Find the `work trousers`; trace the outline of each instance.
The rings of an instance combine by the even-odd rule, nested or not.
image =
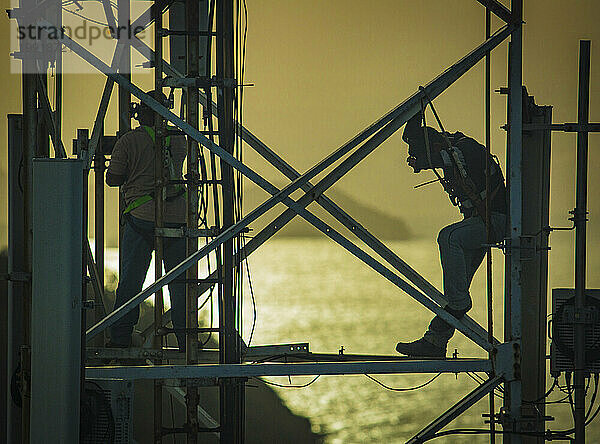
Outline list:
[[[115,309],[124,304],[141,291],[150,264],[152,252],[154,248],[154,223],[128,215],[124,217],[125,223],[120,248],[122,261],[114,308]],[[185,329],[185,315],[186,295],[185,282],[172,282],[168,285],[171,302],[172,321],[174,329]],[[116,344],[129,345],[134,326],[139,320],[139,306],[136,306],[111,327],[111,341]],[[163,259],[165,270],[169,271],[185,259],[186,255],[186,244],[184,238],[164,238]],[[185,348],[185,333],[176,333],[179,348]],[[169,227],[179,227],[180,225],[165,224]]]
[[[444,295],[448,303],[446,310],[459,319],[473,306],[469,290],[471,282],[485,255],[485,245],[487,237],[485,224],[481,217],[474,216],[445,227],[440,231],[437,239],[439,247],[443,276]],[[426,340],[440,347],[444,347],[453,334],[455,329],[437,315],[431,322],[425,336]],[[506,215],[499,213],[491,213],[492,234],[493,240],[500,240],[504,237],[506,221]]]

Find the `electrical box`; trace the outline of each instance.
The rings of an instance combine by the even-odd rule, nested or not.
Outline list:
[[[552,375],[557,376],[562,372],[574,372],[574,340],[575,302],[575,290],[571,288],[553,288],[552,293],[552,316],[550,332],[551,332],[550,369]],[[600,373],[600,289],[586,289],[586,295],[585,308],[582,316],[578,316],[585,325],[586,370],[591,373]]]

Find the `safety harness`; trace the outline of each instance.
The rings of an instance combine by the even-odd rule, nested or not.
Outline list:
[[[501,186],[500,180],[495,187],[488,195],[485,189],[479,193],[475,184],[468,173],[466,162],[462,151],[454,145],[465,137],[462,138],[450,145],[445,149],[439,150],[444,164],[444,172],[451,171],[452,175],[450,178],[444,176],[444,179],[449,186],[446,189],[453,205],[459,206],[463,214],[471,213],[475,210],[478,215],[484,217],[485,213],[485,201],[487,197],[491,203]],[[491,164],[490,177],[495,177],[501,170],[496,158],[492,156],[493,162]]]
[[[432,102],[425,89],[421,85],[420,90],[423,94],[421,101],[421,109],[425,143],[428,162],[430,167],[447,193],[453,205],[458,206],[462,214],[479,215],[486,221],[486,208],[485,201],[487,197],[490,203],[502,185],[501,180],[488,196],[485,189],[479,193],[475,184],[468,173],[467,166],[462,151],[454,145],[467,138],[462,134],[460,138],[451,142],[448,134],[445,130]],[[425,117],[425,111],[429,104],[440,128],[446,147],[440,150],[440,154],[444,163],[444,177],[441,177],[432,164],[432,158]],[[494,155],[492,158],[494,162],[491,166],[490,177],[495,177],[501,170],[497,159]],[[445,177],[447,170],[452,172],[452,178]],[[460,188],[461,194],[456,185]],[[466,197],[462,196],[463,192]]]
[[[165,137],[165,147],[166,151],[165,162],[165,166],[168,172],[169,180],[175,180],[179,179],[174,166],[172,153],[170,147],[170,136]],[[133,201],[124,209],[123,214],[125,215],[144,204],[154,199],[154,192],[146,195],[138,197]],[[167,185],[167,195],[169,190],[173,191],[173,194],[165,198],[166,201],[171,201],[180,196],[185,194],[186,190],[184,186],[177,184]],[[143,125],[142,127],[152,139],[153,143],[155,143],[155,133],[152,127]]]

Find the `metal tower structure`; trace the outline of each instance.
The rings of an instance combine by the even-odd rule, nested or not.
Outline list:
[[[59,406],[55,403],[67,398],[77,406],[85,379],[154,380],[154,442],[160,443],[166,434],[185,433],[189,442],[198,442],[199,433],[217,433],[224,444],[244,441],[244,386],[247,378],[258,376],[483,372],[489,378],[408,441],[415,444],[426,441],[482,398],[490,394],[490,437],[502,433],[506,443],[539,442],[544,439],[544,414],[531,419],[524,416],[524,392],[530,400],[544,395],[544,386],[525,386],[523,368],[542,368],[545,375],[544,358],[525,356],[524,318],[531,319],[522,308],[530,293],[523,291],[530,273],[527,262],[536,251],[531,230],[547,219],[547,204],[539,209],[536,222],[530,228],[524,202],[547,198],[548,169],[537,165],[539,190],[526,184],[523,130],[536,131],[544,138],[537,146],[549,145],[550,130],[569,130],[578,132],[578,196],[574,219],[577,229],[577,310],[584,308],[587,133],[599,129],[588,121],[589,43],[581,44],[579,121],[571,126],[552,125],[548,109],[538,116],[541,122],[524,118],[527,107],[522,84],[522,0],[512,0],[510,10],[495,0],[478,0],[486,9],[487,33],[482,43],[397,106],[301,175],[239,122],[235,114],[241,88],[234,53],[236,35],[235,18],[239,11],[232,0],[156,1],[144,14],[130,24],[130,0],[118,0],[115,18],[108,0],[102,0],[108,24],[145,28],[154,24],[154,49],[136,37],[118,40],[110,66],[68,36],[63,36],[51,60],[43,59],[35,49],[23,47],[18,55],[23,61],[23,117],[13,119],[10,158],[23,152],[22,208],[11,207],[12,228],[11,253],[14,257],[11,273],[11,300],[23,320],[22,329],[11,329],[9,366],[20,360],[23,401],[21,412],[11,409],[11,437],[29,443],[40,419],[29,413]],[[494,337],[489,316],[487,329],[468,316],[458,320],[446,311],[444,295],[323,193],[403,126],[426,102],[434,99],[486,56],[487,144],[489,148],[489,52],[510,37],[508,68],[508,153],[506,167],[510,198],[510,230],[504,246],[507,256],[504,341]],[[488,359],[413,360],[387,356],[317,355],[309,353],[307,344],[249,348],[241,340],[239,301],[234,275],[242,260],[268,240],[297,214],[489,353]],[[134,96],[155,111],[156,185],[155,282],[110,314],[103,300],[103,181],[105,150],[116,138],[104,134],[104,120],[115,83],[118,87],[119,133],[131,129],[130,96]],[[84,276],[89,275],[95,298],[95,322],[81,336],[79,323],[69,339],[80,338],[71,346],[81,345],[80,383],[54,378],[55,388],[69,398],[52,397],[39,387],[36,367],[55,368],[65,363],[39,353],[30,326],[40,321],[44,308],[37,303],[36,282],[51,281],[49,258],[35,252],[36,243],[59,241],[35,234],[35,211],[41,212],[32,177],[40,184],[53,165],[61,166],[80,179],[81,193],[71,195],[72,211],[81,211],[79,261],[70,265],[72,282],[80,282],[77,289],[57,287],[55,293],[68,295],[72,304],[65,305],[64,316],[74,327],[73,313],[89,307]],[[85,129],[77,132],[77,161],[65,166],[66,153],[61,139],[62,73],[57,68],[55,108],[51,108],[45,74],[49,61],[60,65],[63,45],[107,77],[91,135]],[[188,136],[187,173],[181,184],[187,188],[187,227],[179,231],[164,227],[164,187],[170,184],[163,171],[163,140],[174,133]],[[154,325],[144,335],[151,347],[126,350],[105,350],[94,341],[127,312],[155,294]],[[167,362],[183,356],[164,345],[170,313],[163,310],[161,288],[178,279],[187,285],[186,351],[184,364]],[[155,89],[181,90],[183,107],[179,115],[131,82],[131,49],[143,55],[154,70]],[[239,138],[290,179],[290,183],[280,190],[239,159],[236,149]],[[583,415],[585,409],[583,327],[577,323],[577,353],[575,361],[576,442],[585,442]],[[162,424],[162,399],[166,381],[177,381],[177,390],[186,405],[186,420],[183,426],[169,429]],[[245,176],[272,196],[243,217],[236,210],[236,174]],[[21,6],[9,13],[20,22],[33,17],[35,26],[61,29],[60,9],[33,15],[41,6],[34,0],[22,0]],[[161,274],[162,239],[179,235],[187,240],[187,258],[169,272]],[[219,328],[198,327],[198,298],[217,287],[219,311]],[[87,176],[93,168],[95,176],[96,242],[94,256],[87,240],[86,218]],[[306,209],[315,201],[380,257],[374,256]],[[244,245],[237,241],[251,223],[280,202],[288,208]],[[197,389],[201,385],[219,385],[220,413],[218,420],[209,417],[201,408]],[[44,429],[48,439],[78,435],[78,420]],[[147,365],[121,366],[89,365],[100,358],[149,358]],[[201,199],[210,199],[214,225],[198,226]],[[545,315],[528,327],[539,333],[533,347],[545,351]],[[219,350],[206,350],[198,342],[199,333],[218,333]],[[285,354],[287,362],[244,363],[260,352],[268,356]],[[506,396],[500,414],[494,410],[493,390],[503,383]],[[197,263],[210,255],[217,264],[202,278]],[[492,35],[489,23],[492,13],[505,23]],[[170,63],[164,59],[163,39],[170,38]],[[49,137],[54,148],[54,159],[36,163],[34,157],[49,158]],[[535,271],[546,284],[543,259]],[[296,201],[289,196],[300,188],[306,193]],[[315,185],[309,181],[328,170]],[[547,161],[550,152],[540,150],[540,156]],[[292,362],[299,356],[315,362]],[[168,29],[162,22],[169,12]],[[19,195],[13,185],[11,196]],[[198,238],[207,239],[201,247]]]

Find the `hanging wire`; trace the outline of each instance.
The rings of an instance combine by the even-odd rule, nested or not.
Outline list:
[[[252,341],[256,324],[257,316],[256,303],[252,283],[251,274],[245,247],[245,237],[242,237],[244,257],[245,266],[248,279],[249,288],[250,290],[253,307],[253,319],[251,331],[248,341],[247,345],[248,349],[250,348]]]
[[[290,385],[280,384],[268,381],[267,380],[256,377],[253,378],[257,380],[258,380],[268,385],[270,385],[283,388],[305,388],[313,384],[314,382],[318,380],[321,375],[317,375],[316,377],[309,382],[305,384],[299,385]]]
[[[364,374],[367,378],[373,381],[384,388],[391,391],[399,392],[403,392],[415,390],[422,388],[428,385],[437,379],[442,373],[438,373],[438,374],[434,376],[423,384],[414,387],[406,388],[396,388],[388,386],[380,381],[373,377],[368,374]]]
[[[516,432],[505,430],[492,432],[488,429],[469,429],[465,428],[463,429],[456,429],[446,430],[427,437],[422,438],[421,443],[446,436],[455,435],[489,435],[493,433],[495,435],[515,435],[535,437],[541,437],[547,440],[556,440],[560,439],[574,442],[574,439],[559,432],[550,431],[542,432]]]
[[[558,377],[555,377],[553,383],[546,393],[537,399],[532,401],[524,400],[523,401],[524,403],[528,403],[533,404],[539,403],[548,397],[554,390],[558,385]]]
[[[104,23],[94,19],[92,19],[76,12],[63,7],[62,10],[68,13],[79,17],[83,19],[92,23],[100,25],[100,26],[109,27],[108,23]]]

